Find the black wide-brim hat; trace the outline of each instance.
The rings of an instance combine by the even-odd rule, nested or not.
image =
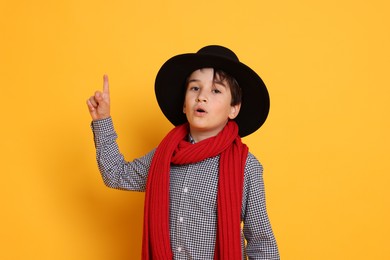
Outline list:
[[[155,92],[158,103],[163,113],[172,124],[176,126],[187,122],[186,116],[183,112],[184,99],[186,88],[186,80],[193,71],[203,68],[212,68],[222,70],[231,76],[235,78],[242,90],[242,99],[240,111],[235,120],[239,127],[239,135],[242,137],[249,135],[259,129],[265,121],[269,113],[270,101],[267,89],[264,83],[258,74],[248,66],[240,62],[235,53],[226,47],[215,45],[211,45],[202,48],[196,53],[181,54],[173,57],[164,63],[157,74],[155,82]]]

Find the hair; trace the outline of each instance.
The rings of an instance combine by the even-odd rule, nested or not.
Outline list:
[[[231,102],[231,106],[234,106],[242,103],[242,90],[235,78],[233,77],[229,74],[222,70],[218,69],[214,69],[214,81],[218,80],[222,82],[225,81],[228,83],[228,86],[230,90],[232,98]]]
[[[231,75],[220,69],[215,69],[214,67],[214,71],[213,80],[214,82],[218,81],[222,82],[225,81],[227,82],[227,86],[230,90],[232,98],[231,102],[231,106],[234,106],[242,103],[242,90],[235,78],[231,76]],[[186,80],[186,83],[185,85],[187,88],[188,84],[189,76]]]

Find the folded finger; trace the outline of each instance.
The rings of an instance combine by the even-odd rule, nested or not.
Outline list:
[[[98,103],[95,97],[96,96],[91,96],[88,100],[89,104],[95,108],[99,107],[98,106]]]
[[[87,103],[86,101],[89,111],[91,112],[95,111],[95,107],[94,107],[89,99],[88,98]]]

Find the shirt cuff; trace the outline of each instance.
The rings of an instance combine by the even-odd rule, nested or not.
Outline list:
[[[112,118],[110,117],[107,118],[93,121],[92,120],[91,127],[95,136],[99,136],[114,132],[114,128]]]

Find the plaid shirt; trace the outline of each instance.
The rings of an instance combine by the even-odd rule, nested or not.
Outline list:
[[[194,164],[176,166],[172,164],[170,175],[170,241],[175,260],[184,259],[213,259],[216,238],[217,220],[217,195],[219,155]],[[261,163],[249,152],[245,168],[241,218],[243,223],[242,242],[243,259],[249,259],[258,260],[262,259],[273,260],[280,259],[276,242],[267,216]],[[92,122],[92,126],[97,154],[97,162],[105,184],[109,187],[118,189],[136,191],[145,191],[148,172],[155,150],[153,150],[144,156],[130,162],[126,161],[120,152],[116,143],[117,135],[114,129],[112,119],[106,119]],[[247,240],[246,246],[243,239]]]

